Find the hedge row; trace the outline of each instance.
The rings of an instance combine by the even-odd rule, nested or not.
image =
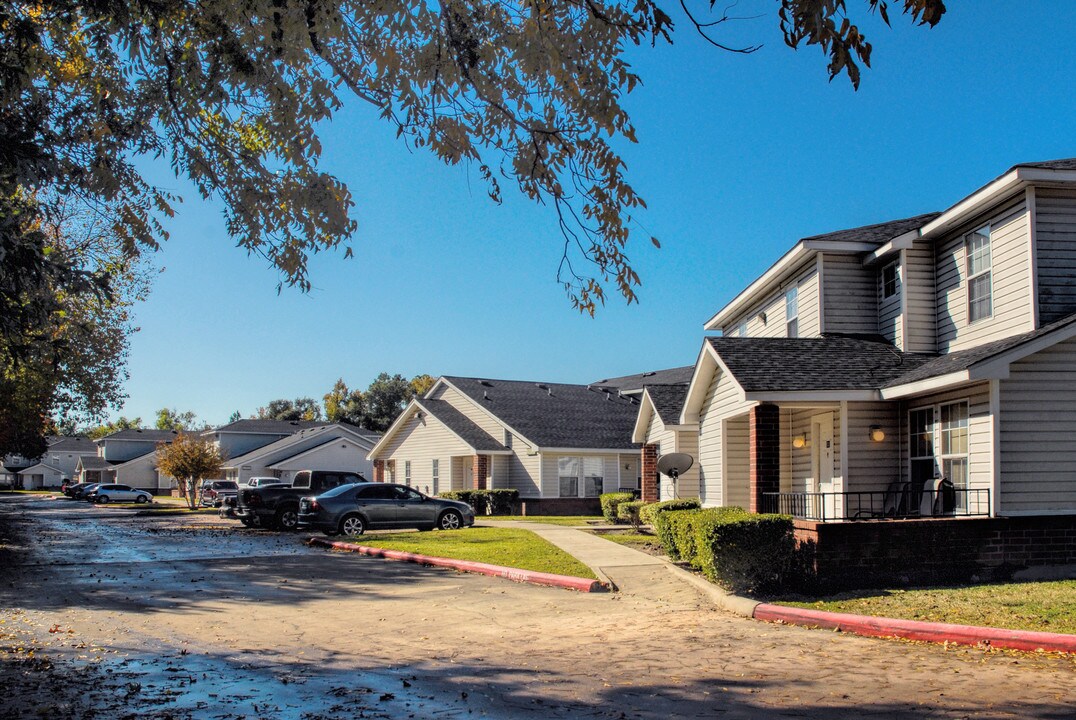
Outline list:
[[[701,508],[701,501],[697,498],[682,498],[647,504],[640,512],[640,519],[645,524],[653,524],[656,516],[661,513],[668,511],[687,510]]]
[[[465,502],[472,506],[476,515],[511,515],[519,498],[519,491],[515,489],[498,489],[480,490],[458,490],[439,493],[439,497]]]
[[[603,516],[609,523],[615,523],[619,520],[618,508],[621,503],[632,502],[635,496],[629,492],[614,492],[600,495],[600,502]]]
[[[795,551],[792,520],[789,516],[747,513],[739,507],[661,512],[655,515],[654,529],[671,559],[687,562],[700,569],[708,578],[734,593],[757,593],[780,589],[790,581]]]

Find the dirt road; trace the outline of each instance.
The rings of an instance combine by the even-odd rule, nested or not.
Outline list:
[[[0,717],[98,718],[569,718],[831,718],[835,717],[1068,718],[1076,717],[1076,665],[1072,659],[999,653],[866,639],[761,623],[724,614],[687,589],[663,586],[648,595],[587,595],[307,548],[298,536],[251,530],[214,519],[149,518],[74,502],[9,496],[0,500]]]

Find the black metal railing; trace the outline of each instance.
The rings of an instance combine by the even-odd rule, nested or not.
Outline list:
[[[821,521],[986,516],[990,515],[990,489],[943,488],[939,490],[912,490],[907,485],[899,489],[886,491],[827,493],[792,492],[786,493],[762,493],[762,508],[764,512],[791,515],[796,518]]]

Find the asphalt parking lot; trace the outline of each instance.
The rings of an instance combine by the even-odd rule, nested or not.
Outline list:
[[[212,517],[138,516],[126,510],[24,496],[0,497],[0,614],[0,717],[141,718],[538,718],[801,717],[1072,718],[1076,712],[1073,659],[856,638],[840,634],[765,624],[722,613],[692,591],[590,595],[308,548],[297,535],[252,530]]]

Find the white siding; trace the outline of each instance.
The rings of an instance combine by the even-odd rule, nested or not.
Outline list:
[[[657,457],[676,451],[676,432],[666,429],[655,411],[651,416],[646,435],[645,443],[657,445]],[[668,476],[659,475],[658,490],[658,497],[661,501],[673,499],[676,494],[673,482]]]
[[[749,416],[740,416],[725,420],[725,440],[727,456],[725,467],[728,474],[725,484],[727,498],[723,505],[737,506],[748,510],[750,503],[750,471]]]
[[[818,274],[814,259],[808,263],[797,268],[793,276],[797,280],[782,285],[780,289],[754,305],[747,311],[734,318],[722,328],[723,335],[732,335],[741,322],[747,320],[747,336],[752,337],[786,337],[786,316],[785,293],[795,284],[798,288],[797,312],[798,316],[798,337],[818,336],[819,330],[819,321]],[[767,318],[763,323],[762,314]]]
[[[470,456],[474,452],[442,424],[429,414],[424,414],[423,418],[412,417],[377,457],[386,461],[394,460],[396,467],[396,479],[402,482],[405,462],[411,460],[411,485],[423,492],[433,493],[432,474],[432,459],[439,459],[439,492],[450,489],[452,456]]]
[[[938,243],[936,257],[938,350],[943,354],[968,348],[1031,330],[1030,245],[1028,213],[1023,196],[1019,200],[990,215],[982,217],[960,229],[957,233]],[[964,235],[986,224],[990,225],[991,248],[992,316],[969,325],[967,321],[967,289]]]
[[[152,453],[145,456],[124,464],[115,467],[115,483],[128,485],[139,489],[152,490],[158,487],[158,474],[156,468],[156,453]]]
[[[619,466],[619,455],[613,455],[586,453],[556,454],[543,453],[541,457],[542,489],[542,497],[551,498],[561,497],[559,481],[559,459],[563,457],[572,457],[576,458],[589,457],[600,457],[603,461],[603,492],[613,492],[618,488]],[[578,485],[579,497],[584,497],[585,489],[581,478]]]
[[[677,452],[685,453],[691,456],[694,460],[691,468],[680,476],[678,483],[677,496],[681,498],[699,497],[699,468],[698,435],[697,431],[677,431]]]
[[[366,459],[369,448],[362,446],[347,438],[338,438],[296,458],[274,463],[272,469],[279,472],[279,477],[286,482],[290,482],[296,472],[303,469],[332,470],[357,472],[369,480],[373,480],[372,462]],[[403,482],[403,467],[401,462],[398,466],[397,481]]]
[[[1076,340],[1068,340],[1010,365],[1010,378],[1000,381],[1001,483],[1000,514],[1011,512],[1076,512],[1076,367]]]
[[[1035,188],[1036,251],[1037,258],[1039,317],[1040,324],[1046,324],[1076,312],[1076,191],[1044,188]]]
[[[754,403],[740,399],[737,387],[730,377],[718,368],[712,379],[700,411],[698,460],[699,470],[700,494],[706,506],[719,506],[728,504],[722,494],[722,421],[726,418],[746,413]]]
[[[501,440],[504,432],[504,425],[480,408],[468,397],[446,385],[442,384],[430,398],[448,402],[457,410],[497,440]]]
[[[916,241],[910,249],[904,251],[903,284],[906,295],[906,334],[904,350],[908,352],[932,353],[937,351],[937,295],[935,285],[935,264],[933,248],[926,242]]]
[[[904,340],[903,335],[902,297],[905,291],[903,282],[904,270],[903,266],[898,262],[896,266],[897,289],[896,293],[888,298],[883,298],[883,284],[882,280],[883,270],[892,263],[886,262],[879,265],[875,272],[876,299],[878,311],[878,332],[898,348],[903,349]]]
[[[847,404],[848,419],[847,423],[848,471],[845,477],[844,491],[851,492],[885,491],[891,483],[900,479],[900,426],[899,409],[897,403],[875,402],[857,402]],[[870,440],[869,433],[871,425],[878,425],[885,434],[885,439],[881,443]]]
[[[873,268],[865,268],[859,256],[826,253],[823,260],[823,271],[824,327],[826,333],[859,333],[872,334],[878,332],[876,272]]]
[[[841,436],[841,414],[838,406],[791,410],[789,417],[782,413],[782,436],[789,447],[789,479],[787,483],[788,490],[795,492],[818,492],[813,475],[812,451],[816,439],[811,436],[811,421],[814,416],[832,412],[833,424],[833,492],[839,491],[842,477],[841,458],[841,447],[844,440]],[[791,448],[791,440],[798,435],[806,435],[807,445],[802,448]],[[782,491],[786,485],[784,477],[782,477]],[[785,421],[787,416],[789,420],[786,431]],[[782,475],[786,472],[782,462]]]

